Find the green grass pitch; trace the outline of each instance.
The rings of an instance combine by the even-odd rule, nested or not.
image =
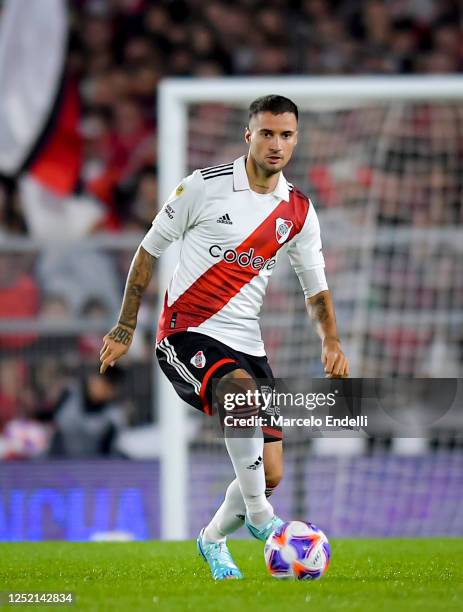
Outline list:
[[[332,563],[326,576],[318,582],[297,582],[279,581],[267,575],[263,559],[262,544],[256,541],[230,541],[230,548],[245,577],[244,581],[228,581],[216,583],[211,580],[208,567],[196,554],[195,542],[90,543],[65,543],[61,542],[0,544],[0,591],[31,592],[72,591],[78,600],[74,606],[58,606],[59,609],[129,611],[160,610],[172,612],[188,610],[203,611],[243,612],[261,610],[283,612],[300,610],[373,612],[450,612],[463,610],[463,539],[432,539],[332,540]],[[30,608],[51,610],[56,606],[23,605],[7,606],[3,603],[0,609]]]

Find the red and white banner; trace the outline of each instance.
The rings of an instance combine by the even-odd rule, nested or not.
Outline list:
[[[75,190],[80,177],[82,162],[82,140],[80,132],[80,107],[78,85],[72,75],[66,73],[68,27],[67,0],[6,0],[0,19],[0,174],[17,179],[23,212],[30,234],[36,238],[66,240],[83,236],[97,227],[104,217],[104,212],[100,204],[89,195],[75,196]]]
[[[16,176],[34,150],[48,120],[61,86],[67,43],[68,23],[66,3],[62,0],[5,0],[0,21],[0,173],[9,176]]]

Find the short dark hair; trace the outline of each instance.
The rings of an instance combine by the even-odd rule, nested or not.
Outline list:
[[[276,115],[288,112],[294,114],[298,121],[298,109],[295,103],[291,100],[283,96],[277,95],[266,95],[268,96],[263,96],[256,99],[250,104],[249,111],[249,120],[255,115],[261,112],[269,112]]]

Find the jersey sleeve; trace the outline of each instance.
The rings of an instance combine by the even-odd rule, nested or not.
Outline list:
[[[325,263],[323,255],[319,221],[314,207],[311,202],[303,227],[290,243],[288,247],[288,255],[292,266],[298,276],[300,282],[306,298],[310,297],[321,291],[328,289],[324,271]]]
[[[159,257],[164,250],[173,242],[181,238],[186,231],[195,224],[201,204],[204,199],[204,181],[199,171],[195,171],[183,180],[170,195],[153,221],[152,226],[140,244],[145,250],[155,257]]]

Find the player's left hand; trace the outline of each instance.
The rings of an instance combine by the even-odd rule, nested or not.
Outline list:
[[[327,378],[346,378],[349,374],[349,363],[340,346],[340,340],[333,338],[323,340],[321,358]]]

